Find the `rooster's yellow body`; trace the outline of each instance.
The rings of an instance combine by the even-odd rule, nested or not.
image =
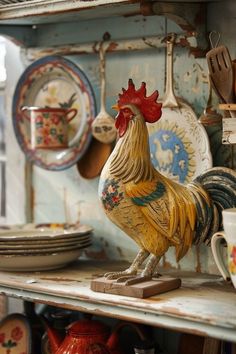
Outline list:
[[[147,120],[142,113],[142,105],[133,103],[135,99],[130,99],[131,103],[127,103],[131,89],[134,96],[138,92],[140,97],[140,91],[135,91],[131,79],[128,90],[123,92],[118,103],[118,114],[116,122],[120,137],[101,174],[99,186],[99,194],[105,211],[110,220],[120,228],[138,244],[140,251],[130,267],[124,271],[113,273],[108,273],[108,278],[116,278],[123,276],[136,275],[144,260],[149,257],[146,266],[141,273],[142,277],[152,276],[160,259],[167,251],[170,246],[175,246],[177,260],[181,259],[186,253],[194,241],[196,243],[207,239],[209,232],[214,233],[219,226],[219,219],[217,207],[213,202],[209,192],[200,179],[185,186],[177,183],[160,174],[152,165],[149,146],[149,138],[146,124]],[[229,174],[231,183],[236,183],[236,175],[233,171],[222,168],[219,170],[225,173],[223,177],[224,181]],[[218,179],[220,172],[216,169],[212,169],[205,177],[206,181],[213,181],[212,172]],[[146,95],[145,87],[141,86]],[[234,199],[231,203],[236,204]]]

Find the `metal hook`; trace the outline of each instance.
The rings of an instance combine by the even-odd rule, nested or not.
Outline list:
[[[210,42],[211,46],[211,48],[216,48],[218,46],[220,39],[221,36],[219,32],[214,30],[210,32],[209,37]]]
[[[175,33],[169,33],[166,38],[166,42],[170,43],[175,44],[175,42],[177,34]]]

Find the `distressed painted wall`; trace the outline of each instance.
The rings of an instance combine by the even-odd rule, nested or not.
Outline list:
[[[94,245],[86,251],[88,257],[120,259],[132,259],[137,251],[136,245],[129,239],[107,219],[99,203],[97,193],[98,178],[90,181],[80,177],[76,165],[66,170],[58,172],[44,170],[38,167],[33,167],[33,179],[34,201],[33,219],[35,223],[50,222],[78,222],[90,224],[94,229]],[[112,39],[132,38],[147,35],[165,35],[170,32],[183,32],[172,22],[167,20],[163,17],[149,17],[145,18],[139,16],[135,17],[85,21],[81,23],[54,24],[37,27],[38,45],[42,46],[57,44],[89,42],[93,40],[100,40],[105,32],[110,32]],[[113,115],[111,107],[122,87],[127,85],[127,78],[132,77],[137,87],[141,81],[146,81],[149,93],[156,89],[163,95],[165,78],[165,48],[135,52],[112,53],[107,55],[107,110]],[[11,102],[15,86],[18,79],[26,66],[26,62],[20,58],[20,52],[9,44],[9,50],[7,60],[8,76],[7,93],[6,97],[8,122],[7,130],[8,180],[7,194],[8,206],[8,223],[25,223],[25,196],[24,185],[25,181],[24,156],[19,147],[14,136],[11,119]],[[190,103],[198,116],[202,113],[207,101],[208,89],[206,59],[202,58],[195,59],[186,48],[176,48],[174,56],[174,75],[176,95],[182,97]],[[236,57],[235,38],[236,19],[235,21],[236,4],[233,0],[210,4],[208,15],[208,31],[217,30],[221,31],[221,43],[225,43],[229,47],[232,57]],[[172,250],[165,256],[164,263],[166,267],[179,267],[183,269],[207,272],[216,272],[210,250],[203,246],[199,249],[194,247],[180,263],[176,264]],[[99,79],[98,56],[92,55],[75,55],[67,57],[77,64],[87,75],[94,89],[99,109]],[[220,164],[230,165],[230,150],[222,147],[220,141],[220,127],[208,129],[211,140],[211,146],[215,163]],[[16,58],[19,58],[16,66]],[[14,52],[14,63],[12,54]]]

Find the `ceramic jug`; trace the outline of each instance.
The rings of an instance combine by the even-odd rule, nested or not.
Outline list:
[[[92,353],[101,354],[121,354],[118,345],[119,340],[117,331],[114,331],[109,335],[110,330],[108,326],[97,320],[81,320],[74,322],[67,327],[67,333],[64,339],[62,339],[58,332],[54,329],[50,327],[48,322],[44,320],[43,321],[45,325],[50,344],[51,350],[53,354],[94,354]]]
[[[51,149],[68,148],[68,134],[69,122],[75,117],[77,113],[77,109],[66,109],[58,107],[53,108],[51,107],[44,108],[38,107],[28,107],[26,106],[21,108],[23,116],[29,124],[31,149]]]
[[[141,325],[129,322],[119,322],[110,335],[110,328],[102,322],[95,320],[85,319],[74,322],[66,328],[67,333],[63,340],[58,331],[50,327],[48,322],[44,317],[42,319],[46,329],[50,344],[52,354],[119,354],[123,354],[119,344],[119,336],[120,330],[127,326],[132,328],[138,336],[141,342],[146,343],[148,336],[145,328]]]

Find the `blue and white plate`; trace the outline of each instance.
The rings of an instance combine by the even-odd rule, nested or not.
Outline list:
[[[161,119],[157,122],[153,124],[148,124],[149,138],[150,147],[152,162],[155,168],[164,175],[180,183],[185,184],[191,181],[205,171],[212,167],[212,157],[210,149],[209,139],[204,127],[200,124],[190,106],[185,103],[181,100],[179,108],[170,108],[164,107],[162,111],[163,113]]]

